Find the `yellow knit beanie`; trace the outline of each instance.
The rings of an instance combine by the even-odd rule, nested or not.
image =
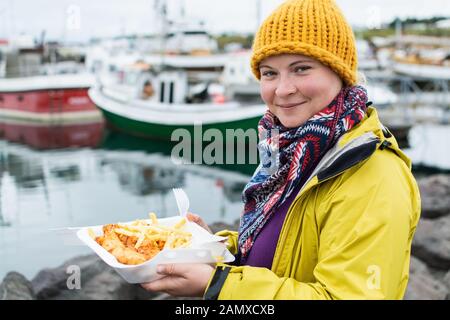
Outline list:
[[[261,77],[259,66],[260,62],[267,57],[283,53],[302,54],[316,59],[336,72],[347,85],[352,85],[356,84],[357,60],[356,46],[353,32],[334,0],[289,0],[280,5],[261,25],[254,39],[251,63],[252,70],[257,79]]]

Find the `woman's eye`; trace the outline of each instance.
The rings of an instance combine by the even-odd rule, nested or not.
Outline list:
[[[263,70],[262,75],[266,77],[271,77],[275,75],[276,73],[272,71],[264,71]]]
[[[309,69],[311,69],[311,67],[307,66],[298,66],[297,68],[296,66],[294,70],[296,73],[305,71]]]

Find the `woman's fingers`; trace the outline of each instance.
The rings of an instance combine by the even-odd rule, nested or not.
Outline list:
[[[163,276],[163,278],[146,283],[140,285],[145,289],[151,291],[159,291],[168,293],[174,296],[202,296],[206,288],[208,282],[214,270],[214,266],[206,264],[165,264],[163,265],[158,265],[157,269],[157,273]]]
[[[149,283],[142,284],[142,287],[147,290],[154,291],[161,291],[165,292],[169,291],[174,288],[175,283],[174,278],[184,278],[184,273],[188,272],[183,267],[183,265],[179,264],[165,264],[157,266],[157,273],[164,276],[164,277],[153,281]]]
[[[188,220],[197,224],[209,232],[212,233],[211,229],[208,226],[199,215],[192,213],[188,212],[186,216]]]
[[[140,285],[145,289],[149,291],[153,291],[157,292],[166,290],[168,285],[167,283],[167,279],[161,278],[163,279],[156,280],[152,282],[148,283],[144,283]]]
[[[163,264],[157,266],[157,273],[161,275],[170,276],[178,276],[183,277],[184,275],[188,270],[187,268],[183,268],[183,264]]]

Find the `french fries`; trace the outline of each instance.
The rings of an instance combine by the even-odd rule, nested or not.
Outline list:
[[[96,237],[89,233],[95,240],[98,243],[109,252],[115,256],[119,262],[133,265],[142,263],[150,259],[162,250],[188,247],[191,243],[192,237],[192,233],[182,230],[186,223],[186,219],[183,219],[173,226],[164,226],[159,224],[156,214],[151,212],[148,220],[136,220],[128,224],[121,224],[123,223],[105,225],[103,228],[103,236]]]

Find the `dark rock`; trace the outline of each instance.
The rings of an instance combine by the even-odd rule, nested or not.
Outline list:
[[[450,214],[450,175],[441,174],[435,175],[425,178],[417,179],[421,195],[422,203],[422,217],[432,219],[436,218]]]
[[[80,268],[81,284],[85,283],[91,279],[95,275],[103,271],[106,265],[95,255],[88,255],[86,256],[80,256],[69,260],[62,265],[56,268],[47,268],[40,271],[32,281],[32,283],[38,299],[49,299],[60,294],[63,291],[68,290],[67,282],[70,275],[68,271],[69,266],[77,266]]]
[[[34,300],[36,297],[34,293],[33,288],[31,282],[26,279],[22,274],[15,272],[9,272],[5,277],[0,285],[0,300]]]
[[[59,267],[51,269],[44,269],[33,279],[32,283],[38,299],[59,300],[78,300],[82,299],[97,300],[136,299],[152,299],[156,294],[146,292],[141,286],[127,283],[122,277],[95,255],[88,255],[74,258],[66,262]],[[70,278],[73,273],[70,269],[70,265],[79,268],[80,275],[79,288]]]
[[[444,277],[443,282],[446,287],[448,291],[448,293],[446,299],[446,300],[450,300],[450,271],[448,271]]]
[[[448,294],[448,289],[431,274],[425,263],[416,258],[412,256],[410,266],[410,276],[408,286],[405,295],[404,300],[444,300]]]
[[[445,216],[438,219],[431,220],[429,219],[420,219],[413,241],[412,248],[412,254],[428,264],[427,265],[446,271],[450,269],[450,216]]]

